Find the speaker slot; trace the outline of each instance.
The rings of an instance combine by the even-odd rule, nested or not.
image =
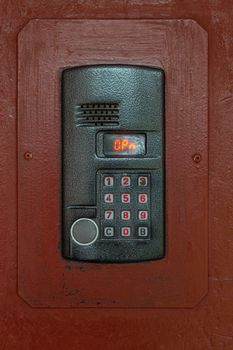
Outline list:
[[[76,106],[75,111],[75,116],[76,126],[80,127],[107,126],[115,126],[119,125],[119,103],[87,103],[81,104]]]

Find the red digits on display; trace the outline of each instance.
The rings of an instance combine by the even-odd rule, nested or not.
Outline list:
[[[128,139],[115,139],[114,142],[113,149],[116,151],[133,150],[137,149],[136,148],[136,144],[132,142],[129,142]]]
[[[116,151],[120,151],[121,149],[121,140],[120,139],[116,139],[114,142],[114,150]]]

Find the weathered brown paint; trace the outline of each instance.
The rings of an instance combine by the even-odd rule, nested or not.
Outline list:
[[[233,8],[230,0],[201,0],[197,2],[168,0],[154,1],[149,0],[115,1],[68,1],[60,0],[45,2],[33,0],[27,3],[23,1],[1,1],[1,60],[0,75],[2,84],[1,93],[1,127],[0,131],[1,157],[0,175],[1,179],[0,225],[1,229],[0,247],[1,251],[0,263],[1,279],[0,300],[1,304],[0,329],[0,347],[5,350],[18,349],[86,349],[99,349],[103,347],[110,349],[196,349],[232,350],[233,344],[232,297],[233,293],[232,272],[233,221],[232,210],[232,174],[233,166],[232,151],[233,127],[232,114],[233,110],[232,93],[232,60],[233,54],[232,39],[233,33],[232,22]],[[191,18],[195,20],[208,32],[209,40],[209,136],[209,196],[210,202],[209,209],[209,293],[194,309],[91,309],[44,309],[38,310],[27,305],[17,294],[16,196],[16,110],[17,34],[31,18],[93,18],[144,19]]]

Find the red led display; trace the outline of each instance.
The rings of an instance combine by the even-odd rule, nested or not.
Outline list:
[[[143,134],[105,134],[104,137],[104,153],[105,155],[114,156],[119,156],[130,157],[140,155],[144,155],[145,153],[145,135]]]

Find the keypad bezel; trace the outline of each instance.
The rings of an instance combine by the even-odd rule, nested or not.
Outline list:
[[[97,176],[98,200],[99,206],[100,232],[100,240],[107,241],[122,240],[120,241],[129,240],[151,240],[152,224],[153,218],[151,213],[152,209],[151,202],[151,189],[153,186],[153,182],[154,170],[111,170],[106,169],[98,171]],[[106,210],[114,210],[114,220],[106,220],[104,214]],[[138,212],[144,210],[148,212],[148,220],[140,220],[138,217]],[[108,193],[112,193],[114,198],[114,202],[110,203],[104,202],[104,196]],[[104,231],[105,227],[113,227],[114,231],[114,236],[105,236]],[[140,236],[138,233],[138,227],[147,227],[148,231],[148,235],[144,236]],[[140,176],[145,176],[148,180],[147,186],[140,186],[138,180]],[[130,220],[122,219],[121,214],[122,211],[130,211],[131,216]],[[123,227],[130,227],[130,236],[122,236],[121,231]],[[122,178],[129,175],[130,179],[130,185],[125,187],[122,183]],[[113,177],[113,186],[105,186],[105,177]],[[122,194],[130,194],[130,202],[126,203],[122,202],[121,198]],[[140,194],[147,194],[147,202],[141,204],[138,199]]]

